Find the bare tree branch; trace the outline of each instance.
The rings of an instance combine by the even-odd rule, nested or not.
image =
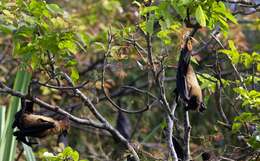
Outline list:
[[[184,111],[184,161],[189,161],[191,160],[190,147],[190,135],[191,127],[189,119],[189,113],[188,111]]]
[[[253,7],[254,8],[259,6],[260,4],[255,4],[257,3],[250,1],[252,0],[221,0],[221,1],[234,4],[238,4],[242,5],[246,7]]]
[[[173,137],[172,132],[173,134],[173,129],[174,121],[169,117],[171,116],[167,115],[167,142],[169,151],[173,161],[178,161],[178,157],[173,144]],[[171,111],[173,115],[175,112],[175,111],[177,104],[175,101],[175,100],[174,98],[174,103],[173,103]]]
[[[50,88],[56,89],[59,90],[70,90],[82,88],[90,81],[86,81],[79,85],[74,87],[64,86],[59,86],[53,85],[42,83],[36,80],[34,81],[32,81],[32,83],[36,83],[36,84]]]

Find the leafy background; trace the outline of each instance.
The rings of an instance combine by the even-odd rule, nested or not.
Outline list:
[[[107,34],[110,30],[115,36],[108,60],[109,67],[105,76],[105,90],[109,91],[115,101],[122,106],[135,110],[145,107],[148,100],[147,96],[133,92],[128,93],[120,87],[127,85],[133,85],[157,94],[156,88],[152,83],[152,78],[147,71],[148,67],[146,57],[139,53],[129,40],[133,38],[142,46],[146,46],[145,35],[153,35],[152,44],[155,62],[159,62],[162,58],[166,57],[163,64],[166,68],[166,79],[165,83],[167,98],[172,99],[174,95],[176,66],[181,45],[185,34],[189,30],[184,23],[187,17],[202,26],[195,38],[193,48],[195,52],[206,44],[212,30],[219,27],[221,45],[215,41],[209,44],[207,48],[199,51],[193,60],[193,66],[197,72],[197,76],[203,90],[204,100],[208,108],[204,114],[194,112],[190,113],[192,127],[191,138],[191,148],[193,159],[200,160],[200,154],[206,151],[216,158],[220,156],[243,160],[257,158],[259,148],[259,110],[260,104],[259,81],[260,61],[259,48],[259,13],[243,14],[254,10],[223,1],[207,0],[200,1],[182,0],[170,0],[156,1],[149,5],[149,1],[90,0],[68,1],[59,1],[18,0],[16,1],[0,1],[0,80],[9,86],[13,85],[17,69],[24,69],[32,74],[32,82],[44,82],[57,83],[56,80],[61,78],[59,74],[61,70],[69,73],[75,85],[87,81],[89,82],[81,90],[94,101],[97,108],[115,127],[117,123],[118,113],[102,94],[102,66],[104,54],[108,48]],[[68,145],[75,150],[68,148],[62,153],[56,154],[64,149],[57,144],[57,137],[51,136],[41,140],[39,146],[32,148],[37,159],[62,160],[69,154],[73,160],[83,159],[96,160],[112,160],[125,158],[126,154],[119,151],[120,147],[109,134],[103,131],[88,127],[82,127],[72,123],[68,138]],[[156,105],[144,113],[126,115],[131,123],[123,125],[131,128],[131,141],[139,146],[139,154],[142,160],[154,160],[164,157],[167,152],[164,130],[166,126],[165,115],[159,105]],[[87,108],[79,104],[80,100],[72,92],[52,89],[33,83],[31,91],[34,95],[51,104],[57,104],[77,116],[87,118],[94,118]],[[173,135],[182,136],[183,132],[182,124],[183,120],[181,107],[177,107],[176,115],[178,121]],[[0,94],[1,105],[8,106],[11,97]],[[50,115],[55,114],[37,106],[38,112]],[[15,157],[17,157],[22,148],[18,143]],[[221,117],[220,105],[224,111],[226,118]],[[219,69],[223,73],[220,79],[218,73]],[[219,97],[221,98],[221,106],[218,102]],[[236,158],[239,153],[240,158]],[[25,159],[24,155],[20,158]],[[219,62],[215,63],[218,58]]]

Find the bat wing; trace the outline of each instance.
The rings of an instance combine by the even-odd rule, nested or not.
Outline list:
[[[20,141],[24,143],[29,146],[31,146],[31,144],[28,140],[27,142],[26,136],[21,133],[21,131],[15,131],[13,135],[16,136],[16,140]]]
[[[22,110],[19,111],[15,114],[15,118],[13,124],[12,123],[12,128],[19,127],[17,128],[21,127],[19,126],[22,114]]]
[[[177,85],[176,83],[178,93],[183,100],[187,101],[189,100],[189,92],[187,79],[186,75],[187,75],[188,68],[190,61],[190,53],[187,49],[183,48],[181,51],[181,53],[178,65],[177,76]]]
[[[36,124],[29,126],[25,128],[20,129],[20,131],[18,131],[19,136],[24,136],[39,137],[43,136],[45,131],[47,131],[47,130],[55,127],[54,123],[45,121],[41,121],[37,124]]]

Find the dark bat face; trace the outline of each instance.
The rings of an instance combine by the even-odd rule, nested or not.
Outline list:
[[[200,112],[204,112],[206,109],[206,107],[204,103],[202,102],[199,109]]]
[[[13,123],[12,128],[19,127],[17,128],[21,128],[20,125],[22,124],[18,123],[21,121],[22,115],[24,113],[33,113],[33,102],[32,102],[28,100],[22,99],[21,102],[21,108],[22,106],[21,110],[18,111],[15,115],[15,119]]]
[[[32,110],[27,110],[27,107],[24,105],[32,105],[27,103],[25,104],[21,104],[23,105],[21,110],[17,112],[15,116],[15,120],[13,124],[13,128],[17,127],[19,129],[13,133],[15,137],[16,135],[16,139],[23,142],[28,145],[32,144],[28,141],[27,141],[26,137],[34,137],[41,138],[47,136],[47,135],[60,134],[67,130],[69,127],[69,121],[68,119],[58,120],[53,119],[53,118],[41,115],[37,115],[32,113]],[[30,106],[29,109],[33,109]]]

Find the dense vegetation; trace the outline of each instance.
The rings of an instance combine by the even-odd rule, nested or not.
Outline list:
[[[67,160],[140,160],[178,160],[180,147],[176,146],[175,141],[179,142],[183,150],[184,160],[258,160],[260,147],[260,127],[259,123],[260,97],[260,36],[259,1],[233,0],[153,0],[136,1],[122,0],[79,0],[75,1],[37,0],[1,0],[0,5],[0,139],[0,161],[12,161],[16,159],[31,161],[36,160],[56,161]],[[56,119],[69,118],[71,126],[67,135],[51,136],[34,140],[39,143],[31,147],[16,141],[11,127],[16,113],[21,107],[21,98],[33,101],[37,114],[48,116]],[[208,109],[202,113],[194,111],[185,112],[181,101],[176,102],[175,95],[177,66],[181,49],[188,39],[192,39],[192,64],[203,92],[203,100]]]

